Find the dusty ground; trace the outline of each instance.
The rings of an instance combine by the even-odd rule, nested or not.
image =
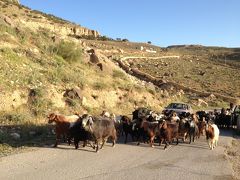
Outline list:
[[[235,179],[240,179],[240,137],[237,137],[239,138],[233,140],[231,146],[227,148],[226,153],[229,159],[232,164],[233,170],[233,175]]]

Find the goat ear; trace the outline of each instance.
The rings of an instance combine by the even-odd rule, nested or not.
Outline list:
[[[88,118],[90,124],[93,124],[93,117],[91,116],[89,116],[89,120]]]

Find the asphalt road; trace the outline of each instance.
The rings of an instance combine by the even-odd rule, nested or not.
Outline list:
[[[178,145],[173,145],[168,149],[164,151],[163,146],[159,147],[151,148],[146,143],[136,147],[136,143],[123,144],[119,143],[113,148],[108,143],[99,153],[95,153],[90,147],[82,148],[75,150],[73,146],[61,145],[57,148],[45,147],[34,151],[17,154],[6,157],[0,158],[0,180],[14,179],[21,180],[21,179],[28,180],[65,179],[71,180],[84,179],[97,179],[95,180],[109,179],[113,180],[118,179],[130,180],[139,179],[157,180],[161,179],[196,180],[200,179],[209,180],[213,179],[220,180],[225,180],[232,179],[232,172],[231,165],[225,157],[224,152],[226,145],[231,143],[231,132],[221,131],[219,146],[213,151],[209,150],[208,146],[204,137],[202,137],[194,143],[190,145],[182,142]]]

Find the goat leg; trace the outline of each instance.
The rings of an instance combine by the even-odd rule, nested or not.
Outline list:
[[[137,140],[138,142],[137,144],[139,147],[140,143],[140,136],[138,136]]]
[[[126,131],[125,134],[125,140],[124,142],[126,145],[127,141],[128,133]]]
[[[99,142],[97,141],[96,145],[97,143],[96,148],[96,152],[100,151],[99,150]]]
[[[192,135],[190,133],[189,138],[189,144],[191,144],[192,139]]]
[[[83,143],[83,147],[85,147],[87,145],[87,141],[84,141]]]
[[[134,133],[131,133],[132,141],[133,143],[134,141]]]
[[[155,136],[152,136],[150,139],[150,146],[153,147],[154,147],[154,140]]]
[[[112,147],[115,147],[115,140],[113,140]]]
[[[69,136],[67,140],[68,142],[69,147],[71,144],[72,137]]]
[[[80,148],[79,147],[79,139],[75,138],[74,139],[75,150],[76,149]]]
[[[165,140],[165,144],[164,151],[166,149],[169,144],[167,140]]]
[[[107,137],[105,140],[105,137],[102,141],[102,145],[101,145],[100,149],[102,149],[104,145],[107,140]]]
[[[58,141],[60,137],[58,134],[56,137],[56,141],[53,147],[57,147],[58,143]]]
[[[66,136],[67,135],[63,134],[63,141],[65,144],[66,140]]]
[[[115,147],[116,139],[117,138],[114,134],[112,137],[112,147]]]
[[[90,142],[88,142],[91,148],[92,147],[94,150],[96,148],[95,145],[94,145]]]
[[[159,141],[159,146],[161,146],[163,142],[163,139],[160,138]]]

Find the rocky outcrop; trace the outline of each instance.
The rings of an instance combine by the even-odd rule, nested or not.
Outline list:
[[[75,26],[71,28],[70,29],[71,33],[68,34],[73,34],[77,36],[88,36],[99,37],[100,35],[101,34],[97,31],[89,29],[84,27],[79,26]]]
[[[24,26],[36,31],[42,28],[47,29],[52,32],[52,33],[61,35],[62,36],[74,35],[77,36],[88,36],[99,37],[100,35],[101,34],[97,31],[93,30],[83,27],[70,24],[65,24],[63,27],[61,24],[57,23],[52,23],[52,22],[45,19],[44,19],[40,21],[33,21],[21,19],[19,22],[19,23],[24,25]]]
[[[16,4],[20,4],[20,1],[18,0],[5,0],[8,2]]]
[[[8,25],[13,26],[22,27],[26,27],[36,32],[40,29],[44,29],[48,30],[56,35],[61,35],[64,39],[64,36],[74,35],[79,37],[84,36],[91,36],[96,38],[100,36],[100,32],[86,28],[68,21],[66,21],[62,19],[55,16],[43,13],[39,11],[32,10],[25,7],[18,9],[17,6],[21,6],[19,2],[19,0],[7,0],[7,2],[11,3],[11,6],[15,6],[12,4],[15,4],[17,9],[20,11],[26,10],[22,13],[26,14],[20,18],[16,18],[8,14],[3,13],[0,15],[0,19],[3,19]]]

